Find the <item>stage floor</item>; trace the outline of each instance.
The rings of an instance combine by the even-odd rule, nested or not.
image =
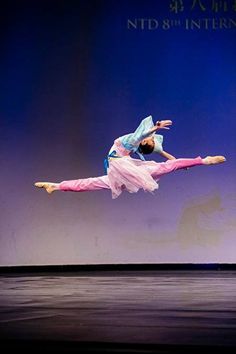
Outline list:
[[[59,352],[68,353],[74,352],[151,353],[199,353],[203,349],[212,350],[223,353],[236,352],[236,271],[173,271],[97,271],[65,273],[17,274],[4,274],[0,276],[0,336],[2,345],[7,343],[8,349],[15,348],[30,352]]]

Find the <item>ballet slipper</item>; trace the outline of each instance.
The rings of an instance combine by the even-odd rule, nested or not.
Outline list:
[[[43,188],[48,192],[46,193],[50,194],[56,190],[55,185],[53,183],[47,182],[36,182],[34,185],[39,188]]]
[[[216,164],[222,163],[226,161],[226,158],[223,156],[208,156],[202,160],[205,162],[203,163],[207,165]]]

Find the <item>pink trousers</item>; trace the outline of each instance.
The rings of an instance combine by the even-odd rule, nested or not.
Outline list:
[[[192,167],[199,165],[204,165],[201,157],[196,158],[191,158],[185,159],[185,158],[170,160],[165,161],[167,162],[154,163],[148,168],[152,177],[157,181],[164,175],[180,169],[184,169]],[[73,191],[78,192],[99,190],[106,189],[110,189],[108,175],[103,175],[103,176],[87,178],[74,180],[70,180],[64,181],[59,184],[59,189],[63,191]]]

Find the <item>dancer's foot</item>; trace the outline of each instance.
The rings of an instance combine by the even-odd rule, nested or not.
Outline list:
[[[208,156],[203,159],[204,164],[209,165],[213,164],[217,164],[222,163],[226,161],[226,158],[223,156]]]
[[[50,194],[56,190],[58,190],[57,184],[49,182],[36,182],[34,185],[39,188],[43,188],[48,192],[46,193]]]

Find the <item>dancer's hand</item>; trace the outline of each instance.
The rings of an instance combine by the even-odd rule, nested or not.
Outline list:
[[[168,127],[172,125],[172,121],[170,120],[160,120],[162,121],[158,121],[157,120],[156,125],[159,129],[171,129]]]

